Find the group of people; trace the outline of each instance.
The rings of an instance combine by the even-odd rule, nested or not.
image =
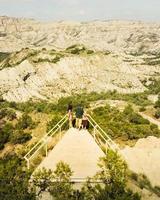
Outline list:
[[[81,128],[86,129],[90,128],[89,127],[89,124],[88,117],[86,113],[85,111],[84,113],[84,109],[82,105],[80,104],[76,107],[75,112],[74,114],[73,111],[73,106],[71,101],[68,105],[67,111],[68,113],[69,125],[70,129],[71,127],[75,127],[80,130]]]

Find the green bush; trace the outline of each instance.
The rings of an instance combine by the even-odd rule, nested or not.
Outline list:
[[[156,111],[154,116],[158,119],[160,118],[160,109],[159,107]]]
[[[149,86],[145,86],[148,87],[149,91],[149,93],[154,94],[159,94],[160,92],[160,79],[157,80],[155,78]]]
[[[0,119],[2,119],[6,116],[7,110],[8,109],[3,108],[5,109],[1,109],[0,112]]]
[[[125,162],[117,153],[110,150],[108,150],[105,157],[101,158],[99,165],[100,166],[100,170],[94,178],[94,182],[101,182],[99,183],[92,183],[92,180],[89,179],[87,183],[85,185],[83,189],[83,191],[87,200],[93,200],[91,199],[100,200],[139,200],[142,198],[137,193],[133,193],[131,190],[127,189],[127,185],[128,171],[127,166]]]
[[[156,102],[154,107],[156,108],[160,108],[160,96],[159,94],[158,99]]]
[[[27,114],[23,114],[22,117],[21,117],[16,125],[17,130],[18,129],[22,129],[23,130],[29,128],[29,129],[33,129],[35,126],[36,125],[35,122],[33,122],[32,118],[28,115]]]
[[[139,112],[143,112],[146,111],[146,108],[143,106],[139,108]]]
[[[140,124],[150,124],[149,120],[145,119],[140,115],[134,112],[130,114],[129,114],[128,118],[131,123]]]
[[[1,127],[0,134],[0,149],[3,149],[5,144],[5,143],[9,142],[9,137],[13,134],[14,128],[12,125],[13,124],[7,123],[6,123],[2,129]]]
[[[16,119],[16,114],[13,110],[5,108],[4,108],[0,110],[0,119],[4,119],[2,118],[7,117],[8,120],[12,120]]]
[[[11,135],[10,139],[10,143],[11,142],[14,144],[21,144],[26,142],[32,138],[31,134],[23,131],[24,130],[17,130]]]
[[[55,115],[52,119],[52,120],[47,123],[47,131],[51,130],[62,118],[62,116],[60,115]]]
[[[8,53],[0,52],[0,62],[1,62],[8,57],[9,57],[10,53]]]
[[[147,120],[142,117],[138,114],[134,112],[131,106],[127,106],[124,110],[125,111],[121,112],[115,108],[111,108],[108,104],[104,107],[99,107],[93,110],[93,117],[98,123],[105,131],[107,134],[114,138],[118,138],[119,137],[124,140],[128,140],[128,139],[132,140],[135,139],[144,138],[151,135],[159,137],[160,136],[160,132],[157,126],[152,124]]]
[[[31,184],[29,187],[29,179],[31,174],[26,171],[24,171],[23,162],[23,160],[13,153],[11,154],[13,155],[8,155],[3,158],[0,158],[0,199],[3,200],[36,200],[36,196],[34,191],[32,189]]]

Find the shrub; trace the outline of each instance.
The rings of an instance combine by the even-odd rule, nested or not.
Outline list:
[[[156,111],[154,116],[158,119],[160,118],[160,109],[159,107]]]
[[[114,138],[118,138],[119,137],[124,140],[130,139],[130,140],[142,138],[146,137],[151,135],[159,137],[160,136],[160,132],[157,126],[152,124],[147,120],[142,117],[138,114],[134,112],[132,107],[130,105],[125,108],[123,112],[121,112],[115,108],[112,107],[112,108],[108,105],[104,106],[106,107],[99,107],[93,110],[93,117],[98,123],[105,131],[107,134]]]
[[[158,99],[156,102],[154,107],[156,108],[160,108],[160,96],[159,94]]]
[[[35,127],[35,124],[30,116],[26,114],[23,114],[22,116],[16,125],[16,128],[19,129],[23,129],[23,130],[27,128],[32,129]]]
[[[8,142],[9,142],[9,138],[11,134],[12,136],[13,132],[14,128],[13,128],[12,124],[8,123],[6,123],[2,129],[0,131],[0,149],[3,149],[4,148],[4,144]]]
[[[1,62],[8,57],[9,57],[10,53],[8,53],[0,52],[0,62]]]
[[[11,110],[8,110],[7,112],[7,116],[8,120],[12,120],[11,121],[15,119],[16,119],[17,116],[16,115],[15,111]]]
[[[134,112],[130,114],[129,115],[129,120],[131,123],[140,124],[150,124],[149,120],[145,119],[140,115]]]
[[[59,121],[62,117],[61,115],[55,115],[52,119],[52,120],[47,123],[47,131],[51,130]]]
[[[143,112],[147,110],[146,109],[143,105],[141,108],[140,106],[139,112]]]
[[[31,134],[23,131],[24,130],[16,130],[10,138],[10,142],[12,142],[14,144],[21,144],[26,142],[32,138]]]
[[[148,86],[147,86],[149,90],[150,93],[153,94],[159,94],[160,90],[160,79],[158,80],[154,79],[150,85]]]
[[[2,119],[6,116],[7,110],[8,109],[3,108],[5,109],[1,109],[0,112],[0,119]]]
[[[2,118],[7,117],[8,120],[11,120],[16,119],[16,114],[13,110],[5,108],[4,108],[0,110],[0,119],[4,119]]]

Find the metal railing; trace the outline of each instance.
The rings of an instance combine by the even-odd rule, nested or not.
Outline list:
[[[88,113],[87,117],[88,115],[88,119],[90,124],[93,128],[93,135],[91,135],[95,138],[94,139],[98,144],[99,146],[99,140],[97,139],[100,139],[103,143],[104,144],[105,144],[106,149],[107,147],[113,150],[114,151],[120,152],[120,148],[118,146],[108,135],[98,124]]]
[[[48,144],[50,140],[50,138],[55,136],[58,132],[59,134],[59,139],[61,139],[62,135],[62,131],[63,125],[67,122],[68,118],[66,114],[55,126],[38,141],[29,151],[24,157],[24,158],[27,162],[27,167],[29,170],[30,166],[30,161],[39,151],[45,147],[45,154],[47,157],[48,153]],[[104,144],[106,149],[109,148],[115,151],[119,152],[120,150],[118,146],[108,135],[98,124],[89,114],[88,116],[87,114],[90,125],[93,127],[93,133],[91,134],[93,137],[96,143],[101,146],[100,143],[100,141]]]
[[[27,162],[27,167],[29,170],[30,166],[30,161],[41,149],[45,147],[45,154],[47,157],[48,153],[48,145],[50,138],[51,137],[52,137],[58,133],[60,134],[59,136],[60,140],[62,136],[62,131],[63,125],[67,122],[68,118],[66,114],[54,127],[39,140],[29,151],[24,157],[24,158]]]

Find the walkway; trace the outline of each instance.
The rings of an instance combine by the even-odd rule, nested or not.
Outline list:
[[[99,169],[98,165],[97,165],[99,158],[100,157],[104,156],[104,153],[96,143],[93,138],[87,130],[82,130],[80,131],[76,129],[72,128],[67,131],[63,137],[59,142],[43,161],[41,163],[38,167],[37,169],[43,168],[44,167],[47,169],[55,170],[56,166],[56,165],[59,161],[63,161],[67,163],[71,168],[74,173],[71,179],[78,182],[80,179],[81,181],[85,180],[88,176],[90,177],[94,176]]]

